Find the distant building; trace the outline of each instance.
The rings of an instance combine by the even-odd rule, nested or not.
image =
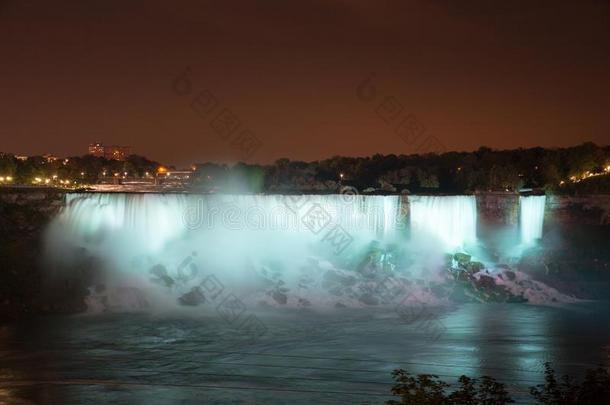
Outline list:
[[[194,172],[190,170],[174,170],[168,169],[161,167],[157,173],[155,180],[155,184],[158,185],[178,187],[185,187],[191,184]]]
[[[104,143],[97,142],[89,145],[88,154],[99,157],[103,157],[107,159],[118,160],[125,160],[131,153],[131,149],[129,146],[107,145],[102,144]]]
[[[58,160],[58,157],[54,155],[50,154],[46,154],[42,156],[48,163],[50,163],[54,162]]]
[[[93,143],[89,145],[88,152],[91,155],[98,157],[104,157],[104,146],[100,143]]]
[[[14,157],[18,160],[24,161],[28,160],[29,157],[24,155],[15,155]]]

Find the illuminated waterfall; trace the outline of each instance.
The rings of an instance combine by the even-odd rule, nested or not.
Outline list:
[[[301,254],[306,257],[310,246],[323,239],[326,234],[338,226],[356,240],[382,240],[393,236],[400,225],[400,198],[396,196],[324,195],[297,196],[150,194],[88,193],[68,195],[65,209],[52,226],[50,242],[57,249],[71,245],[77,245],[124,264],[131,258],[143,255],[168,257],[188,251],[205,250],[210,260],[223,257],[230,261],[236,257],[279,257],[287,255]],[[179,253],[177,246],[183,247]]]
[[[66,205],[50,225],[46,235],[45,262],[49,278],[62,282],[74,282],[75,278],[89,289],[85,304],[91,311],[156,310],[176,309],[214,311],[221,301],[218,297],[238,297],[250,307],[279,306],[333,308],[397,304],[385,294],[394,287],[413,292],[424,301],[437,302],[436,298],[411,279],[434,280],[444,271],[446,253],[459,251],[473,253],[477,239],[477,212],[475,196],[408,196],[409,215],[403,215],[400,196],[322,195],[213,195],[146,193],[75,193],[66,195]],[[523,244],[532,242],[541,237],[545,197],[521,197],[521,232]],[[389,271],[396,271],[398,286],[376,285]],[[410,223],[410,239],[403,230],[404,223]]]
[[[521,242],[524,244],[532,244],[542,237],[546,197],[547,196],[520,196],[520,224]]]
[[[137,307],[144,301],[160,309],[199,297],[197,288],[205,290],[206,299],[210,298],[208,278],[213,275],[224,286],[254,304],[262,301],[274,303],[282,299],[282,289],[289,289],[292,305],[299,305],[299,296],[333,308],[337,300],[351,300],[352,304],[359,305],[360,283],[365,287],[370,281],[365,275],[394,264],[389,258],[399,248],[409,260],[408,274],[424,277],[442,265],[443,254],[476,241],[476,204],[473,196],[430,197],[409,196],[411,241],[403,237],[404,223],[400,196],[325,195],[230,195],[94,193],[67,194],[66,206],[49,227],[46,240],[46,262],[53,275],[87,274],[95,277],[87,281],[90,291],[89,308],[119,309]],[[352,293],[339,296],[328,286],[337,280],[345,280]]]
[[[474,196],[409,196],[409,200],[412,236],[419,234],[434,238],[440,241],[445,249],[451,251],[476,242],[476,200]]]

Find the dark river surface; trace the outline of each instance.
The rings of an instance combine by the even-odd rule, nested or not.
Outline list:
[[[267,329],[266,334],[255,340],[232,328],[216,316],[202,316],[131,314],[58,316],[0,326],[0,404],[42,403],[47,404],[98,403],[135,404],[363,404],[381,404],[390,397],[391,371],[399,366],[415,373],[435,373],[452,384],[461,373],[473,376],[490,375],[505,383],[517,402],[528,403],[527,388],[543,381],[543,362],[552,362],[557,371],[580,377],[586,369],[602,364],[608,367],[610,350],[610,303],[588,302],[557,308],[517,304],[466,304],[444,313],[433,321],[403,322],[390,311],[370,311],[347,309],[324,315],[301,311],[290,311],[259,314]]]

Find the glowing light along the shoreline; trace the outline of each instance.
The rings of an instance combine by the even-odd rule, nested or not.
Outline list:
[[[570,181],[574,183],[577,183],[583,180],[593,177],[608,175],[610,174],[610,166],[606,166],[603,172],[593,172],[587,171],[581,175],[577,176],[574,176],[576,175],[570,177]],[[561,185],[565,183],[564,181],[561,181],[560,184]]]
[[[529,245],[534,243],[542,237],[546,197],[547,196],[520,196],[520,226],[521,240],[522,244]]]

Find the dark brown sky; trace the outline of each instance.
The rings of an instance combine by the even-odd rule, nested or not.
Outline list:
[[[53,153],[59,155],[82,154],[91,140],[133,145],[135,152],[163,161],[180,164],[209,160],[232,161],[241,158],[241,150],[218,136],[210,126],[211,117],[201,117],[189,106],[194,94],[179,97],[172,89],[172,81],[189,66],[194,92],[206,89],[219,101],[214,113],[228,107],[262,143],[250,161],[269,162],[281,157],[310,160],[336,155],[361,155],[414,152],[412,147],[401,140],[374,109],[384,97],[393,96],[411,114],[449,149],[472,150],[483,144],[493,147],[566,146],[585,141],[607,144],[610,137],[610,2],[605,0],[553,1],[518,1],[372,0],[160,1],[118,0],[0,1],[0,150],[29,154]],[[376,100],[367,103],[356,97],[358,83],[375,71]]]

